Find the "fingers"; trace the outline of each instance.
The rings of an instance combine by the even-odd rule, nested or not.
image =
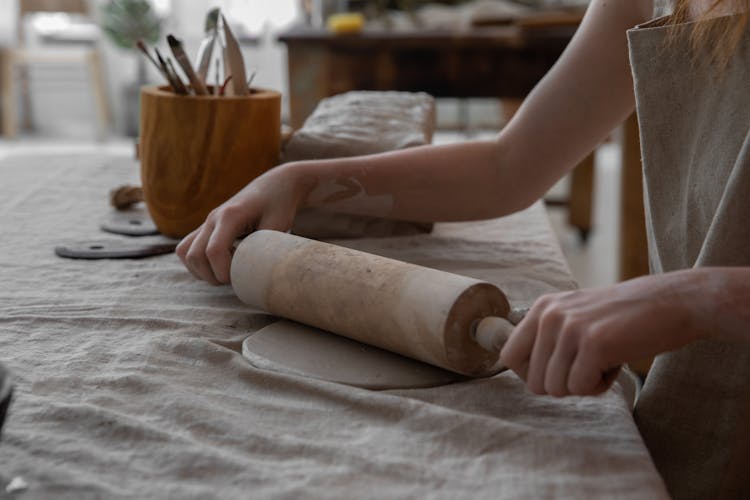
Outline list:
[[[209,240],[214,229],[213,223],[208,219],[195,233],[189,248],[187,250],[183,261],[192,274],[198,278],[214,285],[221,284],[215,275],[206,255],[206,249]]]
[[[516,327],[511,333],[510,337],[503,347],[500,354],[500,359],[503,365],[515,372],[522,380],[526,380],[529,363],[530,354],[533,349],[535,341],[537,326],[537,312],[532,308],[526,316]]]
[[[608,350],[601,339],[602,335],[596,331],[597,325],[589,325],[588,330],[580,338],[575,359],[571,364],[567,380],[568,389],[571,394],[582,395],[593,395],[602,393],[609,389],[616,379],[620,369],[621,365],[608,366],[603,352]]]
[[[573,294],[556,294],[542,297],[536,302],[522,322],[516,327],[501,353],[501,362],[526,381],[528,389],[535,394],[547,394],[559,397],[570,395],[592,395],[606,391],[617,376],[617,366],[612,371],[604,362],[604,353],[601,343],[602,335],[598,334],[593,326],[581,319],[574,306],[575,298]]]
[[[201,226],[183,238],[177,246],[175,251],[177,255],[180,259],[184,266],[189,270],[191,274],[198,279],[201,279],[198,275],[194,273],[189,264],[187,258],[187,254],[195,238],[202,228]]]
[[[176,250],[178,256],[189,271],[197,278],[214,285],[225,284],[230,281],[230,274],[232,247],[234,240],[246,230],[247,226],[240,210],[233,207],[222,207],[211,212],[204,223],[181,241]]]
[[[230,282],[230,274],[232,254],[232,245],[236,238],[252,229],[253,221],[247,215],[248,211],[235,204],[225,204],[210,213],[203,225],[184,238],[177,247],[177,253],[183,263],[195,277],[215,285],[226,284]],[[291,224],[292,215],[280,215],[264,216],[258,225],[257,229],[267,229],[286,230]]]
[[[549,392],[547,387],[545,386],[547,367],[551,358],[557,347],[558,335],[563,322],[563,314],[557,309],[553,307],[547,307],[544,311],[540,313],[539,317],[535,342],[531,353],[529,367],[526,381],[528,386],[531,391],[537,394],[546,394]]]
[[[573,394],[569,385],[569,373],[576,356],[576,345],[571,335],[561,335],[558,338],[553,352],[548,361],[544,377],[544,388],[546,393],[555,396],[560,397]]]
[[[248,230],[247,225],[240,216],[233,216],[224,212],[224,216],[219,218],[207,242],[204,252],[213,275],[218,283],[226,284],[230,282],[230,274],[232,254],[232,245],[236,238],[240,236]]]

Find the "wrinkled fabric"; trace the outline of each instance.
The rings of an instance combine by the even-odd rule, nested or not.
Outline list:
[[[601,397],[556,399],[531,395],[512,373],[430,389],[374,391],[256,369],[241,356],[241,342],[274,319],[246,308],[227,287],[212,287],[191,277],[174,254],[139,260],[74,261],[57,258],[51,249],[66,239],[101,238],[97,223],[108,214],[107,193],[111,187],[136,180],[137,166],[127,159],[83,156],[75,157],[17,157],[0,161],[0,280],[0,358],[13,373],[16,392],[0,446],[0,486],[21,475],[30,486],[24,498],[322,498],[492,498],[666,498],[665,488],[649,457],[618,385]],[[469,224],[438,224],[433,235],[347,241],[347,245],[496,282],[507,291],[514,306],[527,305],[535,295],[575,287],[540,205],[509,218]]]
[[[687,49],[693,23],[665,28],[665,18],[628,32],[641,136],[647,228],[651,268],[654,273],[708,266],[750,266],[750,65],[750,30],[746,32],[724,72],[708,62],[707,47],[699,54]],[[657,357],[636,407],[635,418],[655,461],[673,496],[679,499],[750,498],[750,484],[746,473],[750,468],[750,343],[705,340]],[[731,16],[704,22],[722,25],[732,21]],[[675,36],[671,44],[666,43],[670,32]]]

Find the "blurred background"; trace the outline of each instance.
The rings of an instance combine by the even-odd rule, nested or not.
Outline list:
[[[585,10],[588,0],[490,0],[431,2],[415,1],[273,0],[0,0],[0,157],[15,154],[62,154],[69,151],[132,155],[138,132],[138,88],[147,83],[164,84],[161,76],[132,45],[134,33],[167,54],[166,34],[172,33],[181,39],[193,59],[204,36],[204,18],[209,8],[219,6],[239,39],[248,69],[256,73],[252,85],[280,90],[284,96],[283,121],[298,127],[318,97],[359,87],[386,90],[424,90],[437,96],[437,143],[495,135],[513,114],[530,84],[547,70],[572,35]],[[547,196],[551,216],[576,278],[585,286],[612,283],[634,272],[620,263],[622,164],[622,131],[614,131],[610,139],[598,149],[578,179],[565,179]],[[332,15],[345,12],[362,14],[361,24],[336,28],[329,23]],[[571,198],[583,196],[584,222],[571,221]],[[365,47],[389,47],[390,53],[370,58],[354,54]],[[318,65],[325,65],[332,81],[323,89]],[[497,82],[485,81],[499,68],[512,76]],[[443,72],[425,83],[425,71],[437,66]],[[359,59],[359,65],[348,63],[346,57]],[[503,91],[492,92],[493,84]]]

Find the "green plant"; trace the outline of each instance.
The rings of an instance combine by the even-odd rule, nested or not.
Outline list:
[[[101,27],[114,44],[124,49],[135,49],[135,45],[138,40],[142,40],[146,43],[153,45],[158,41],[161,31],[161,21],[157,16],[148,0],[109,0],[102,9]]]
[[[156,14],[148,0],[109,0],[103,7],[101,11],[101,28],[115,45],[127,50],[136,50],[136,43],[140,40],[150,45],[156,44],[161,35],[161,21]],[[143,58],[138,57],[137,62],[137,79],[138,87],[146,82],[146,66]]]
[[[100,25],[102,30],[115,45],[123,49],[134,52],[136,59],[137,76],[135,82],[126,85],[123,89],[123,93],[126,133],[131,136],[137,136],[138,132],[139,112],[139,90],[147,81],[147,70],[145,61],[143,57],[138,57],[136,43],[140,40],[149,45],[155,45],[160,39],[162,24],[148,0],[108,0],[100,10]]]

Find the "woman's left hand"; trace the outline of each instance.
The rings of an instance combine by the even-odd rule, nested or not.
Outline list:
[[[609,287],[586,289],[543,296],[537,300],[521,323],[516,327],[501,353],[501,361],[525,380],[529,389],[536,394],[549,394],[555,396],[598,394],[607,390],[613,382],[621,365],[626,362],[650,357],[682,346],[702,336],[707,330],[706,320],[699,305],[708,298],[702,292],[703,275],[697,269],[640,278]]]

